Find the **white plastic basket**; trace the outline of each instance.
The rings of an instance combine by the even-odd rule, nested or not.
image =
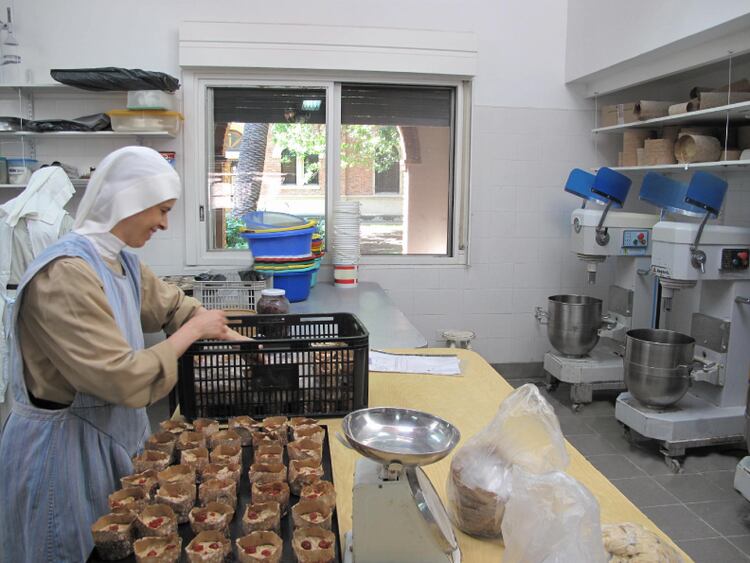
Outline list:
[[[256,304],[262,290],[266,288],[266,281],[195,281],[193,288],[193,296],[202,303],[206,309],[243,310],[241,311],[256,310]]]

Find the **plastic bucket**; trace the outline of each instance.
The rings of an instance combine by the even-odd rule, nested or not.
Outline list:
[[[287,256],[291,257],[310,256],[311,243],[312,235],[315,230],[314,226],[306,229],[267,233],[253,233],[245,232],[240,234],[248,243],[250,250],[255,257],[283,257]]]
[[[273,287],[285,290],[287,299],[291,302],[297,302],[306,300],[309,296],[311,285],[311,280],[314,270],[313,268],[303,271],[273,272]]]
[[[311,282],[311,287],[315,287],[317,283],[318,274],[321,262],[321,258],[316,258],[315,261],[315,269],[312,273]]]

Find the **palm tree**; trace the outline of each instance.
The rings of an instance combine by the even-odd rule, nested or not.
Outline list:
[[[269,127],[269,123],[245,123],[239,149],[239,157],[237,167],[237,179],[234,189],[234,208],[232,212],[234,216],[241,217],[247,213],[256,210],[260,194],[264,170],[266,149]]]

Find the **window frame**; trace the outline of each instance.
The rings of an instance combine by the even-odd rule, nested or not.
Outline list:
[[[321,88],[326,90],[326,128],[327,148],[326,155],[325,206],[326,220],[330,222],[333,208],[340,195],[340,155],[341,83],[404,84],[419,86],[446,86],[455,88],[453,125],[451,194],[450,209],[449,255],[363,255],[360,261],[361,265],[466,265],[468,261],[469,219],[469,181],[471,106],[471,81],[464,78],[448,78],[443,76],[403,75],[397,74],[311,71],[227,70],[194,69],[183,72],[184,109],[185,113],[184,144],[185,154],[195,156],[191,159],[186,159],[184,183],[185,187],[185,253],[187,266],[247,266],[247,260],[237,250],[213,250],[208,248],[210,242],[208,189],[204,185],[207,177],[209,149],[212,143],[213,107],[210,87],[260,87]],[[323,263],[330,264],[330,255],[325,255]]]

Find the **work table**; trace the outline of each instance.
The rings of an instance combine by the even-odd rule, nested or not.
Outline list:
[[[503,399],[514,390],[478,353],[465,350],[431,349],[427,350],[390,350],[403,353],[458,354],[461,360],[462,377],[369,372],[369,407],[392,406],[425,411],[444,418],[456,426],[461,433],[461,441],[454,452],[489,423]],[[676,548],[686,562],[691,560],[604,476],[596,469],[572,446],[566,442],[571,461],[567,473],[585,485],[598,500],[603,523],[634,522],[652,530]],[[335,485],[338,492],[337,499],[338,521],[343,545],[344,533],[352,528],[352,488],[355,463],[360,456],[333,439],[336,432],[341,432],[341,419],[323,419],[328,426]],[[504,548],[501,540],[476,539],[457,530],[457,537],[462,553],[462,563],[480,563],[501,561]],[[452,454],[440,461],[424,468],[444,503],[446,499],[445,487]]]
[[[360,319],[369,332],[369,344],[371,348],[379,349],[399,347],[404,348],[421,348],[427,346],[427,340],[411,323],[404,314],[396,306],[380,286],[373,282],[362,282],[353,288],[337,288],[331,283],[319,283],[313,288],[307,300],[291,304],[290,313],[334,313],[341,312],[352,313]]]

